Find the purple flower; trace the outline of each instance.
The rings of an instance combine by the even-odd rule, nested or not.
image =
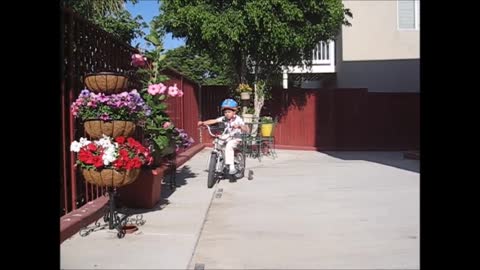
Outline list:
[[[152,113],[151,108],[146,105],[144,105],[143,110],[145,111],[145,115],[148,116],[150,116]]]
[[[101,120],[106,121],[110,119],[108,118],[110,118],[108,114],[102,114],[100,117]]]
[[[75,102],[71,103],[71,111],[72,115],[83,120],[90,119],[95,119],[108,120],[115,119],[124,120],[143,121],[143,118],[152,114],[152,110],[145,102],[136,90],[132,90],[131,92],[123,92],[119,94],[105,95],[104,93],[96,94],[86,89],[81,91],[81,93]]]
[[[104,103],[109,101],[109,97],[104,95],[103,93],[99,96],[98,100],[99,102]]]
[[[90,91],[86,89],[85,89],[81,91],[80,96],[81,97],[88,97],[90,95]]]

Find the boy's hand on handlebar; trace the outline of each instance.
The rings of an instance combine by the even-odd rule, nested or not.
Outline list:
[[[198,121],[197,126],[199,127],[204,125],[204,122],[200,121]]]

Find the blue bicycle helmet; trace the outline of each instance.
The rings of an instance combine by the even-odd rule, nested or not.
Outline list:
[[[235,100],[231,99],[226,99],[222,102],[221,106],[221,110],[228,109],[237,110],[238,104]]]

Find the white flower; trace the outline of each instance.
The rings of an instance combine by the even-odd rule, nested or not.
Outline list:
[[[102,136],[104,137],[95,142],[98,145],[102,146],[103,148],[107,148],[111,146],[112,145],[112,141],[111,138],[105,135]]]
[[[103,162],[106,167],[108,165],[117,159],[116,148],[114,145],[107,146],[109,147],[104,148],[104,153],[102,157]]]
[[[81,143],[77,142],[78,141],[74,141],[71,143],[70,150],[70,151],[75,152],[79,152],[82,146]]]
[[[80,139],[80,143],[82,147],[87,145],[91,143],[92,142],[87,139],[83,137],[81,138]]]
[[[81,148],[91,143],[92,142],[83,137],[81,138],[80,138],[79,142],[75,141],[72,142],[70,147],[70,151],[75,152],[79,152]]]

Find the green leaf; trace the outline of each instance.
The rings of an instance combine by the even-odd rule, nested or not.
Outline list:
[[[167,108],[167,104],[166,103],[162,103],[157,107],[161,110],[165,110]]]

